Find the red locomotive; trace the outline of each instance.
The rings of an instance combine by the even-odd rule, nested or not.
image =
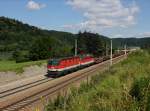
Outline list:
[[[47,76],[54,77],[58,77],[72,72],[85,67],[89,66],[93,64],[97,64],[110,59],[110,56],[105,56],[97,58],[92,57],[94,56],[87,55],[83,55],[81,56],[77,56],[71,57],[60,59],[50,59],[48,62],[47,68],[48,72]],[[114,58],[120,56],[124,54],[124,52],[119,52],[121,53],[114,53],[112,57]]]
[[[60,59],[50,59],[48,62],[47,68],[48,70],[48,76],[55,77],[56,77],[67,74],[68,73],[78,70],[78,69],[86,67],[91,65],[94,64],[94,58],[92,56],[88,55],[83,55],[85,56],[79,56],[71,57]]]

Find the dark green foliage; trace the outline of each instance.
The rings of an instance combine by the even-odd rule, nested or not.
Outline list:
[[[55,57],[56,58],[60,57],[73,56],[74,54],[74,42],[77,37],[79,41],[78,44],[78,55],[82,50],[86,53],[92,54],[96,56],[103,55],[105,50],[105,45],[109,40],[108,38],[100,35],[87,32],[77,34],[73,34],[65,32],[56,31],[52,30],[51,31],[47,30],[43,30],[39,28],[25,24],[17,20],[11,19],[4,17],[0,17],[0,52],[12,52],[13,54],[12,59],[14,59],[18,62],[30,60],[34,60],[47,59],[51,57]],[[24,51],[29,52],[25,54],[24,55]]]
[[[53,39],[47,38],[40,38],[36,40],[35,40],[33,44],[32,43],[32,48],[30,50],[30,54],[29,52],[30,56],[31,61],[32,60],[36,60],[43,59],[47,58],[51,56],[51,51],[50,50],[52,46],[53,41],[51,40]]]
[[[149,48],[145,50],[149,51],[148,52],[150,55],[150,48]]]
[[[27,51],[22,51],[24,50],[20,51],[22,50],[16,50],[13,54],[13,58],[15,59],[17,63],[21,62],[25,62],[29,61],[29,57],[27,56],[29,56],[29,52]]]
[[[78,35],[77,34],[78,38],[78,45],[79,43],[78,49],[79,47],[78,53],[88,53],[92,54],[96,56],[104,55],[105,51],[105,48],[106,40],[103,39],[102,40],[103,36],[100,36],[100,35],[87,32],[81,33],[80,31]],[[108,42],[109,40],[109,39],[107,40]]]
[[[58,109],[56,108],[61,108],[61,110],[64,106],[64,98],[60,95],[58,95],[55,101],[49,101],[49,102],[54,104],[52,105],[50,105],[46,107],[46,111],[52,111]]]
[[[146,109],[146,111],[149,111],[150,109],[150,78],[148,77],[143,77],[135,81],[131,89],[130,93],[133,98],[137,100],[141,107],[142,107]]]
[[[130,93],[133,97],[139,101],[141,101],[143,98],[145,94],[146,93],[142,93],[147,91],[145,90],[149,90],[148,87],[149,89],[150,82],[150,78],[147,78],[143,77],[145,78],[140,78],[140,79],[135,81],[131,90]]]

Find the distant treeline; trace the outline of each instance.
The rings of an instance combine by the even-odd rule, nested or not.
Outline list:
[[[144,49],[150,48],[150,37],[147,37],[143,38],[114,38],[113,41],[114,47],[124,47],[125,43],[128,47],[134,47],[132,46],[139,47],[140,47]]]
[[[79,32],[78,34],[74,34],[66,32],[55,31],[51,30],[51,31],[40,29],[36,27],[25,24],[17,20],[11,19],[4,17],[0,17],[0,52],[4,54],[6,51],[6,54],[9,53],[9,57],[8,59],[12,59],[17,61],[15,62],[21,62],[33,60],[38,60],[52,58],[56,58],[69,56],[73,56],[74,54],[74,42],[76,38],[78,41],[78,53],[80,53],[85,54],[83,53],[93,54],[94,56],[103,55],[106,51],[105,45],[109,43],[109,39],[106,37],[101,35],[88,32]],[[10,56],[11,52],[12,56]]]

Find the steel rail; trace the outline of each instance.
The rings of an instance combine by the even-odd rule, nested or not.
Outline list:
[[[54,79],[45,78],[44,79],[36,80],[38,81],[31,82],[27,84],[26,84],[13,88],[0,92],[0,99],[10,95],[14,94],[18,92],[23,91],[27,89],[31,88],[35,86],[38,86],[39,85],[50,81]]]

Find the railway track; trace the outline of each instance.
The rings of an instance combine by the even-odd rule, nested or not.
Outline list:
[[[28,89],[39,85],[50,81],[54,79],[50,78],[52,79],[48,78],[44,78],[33,82],[18,86],[18,87],[8,89],[0,92],[0,99],[5,97],[16,93],[21,91],[26,90]]]
[[[57,84],[52,85],[49,87],[47,87],[31,95],[21,99],[12,103],[6,104],[7,105],[3,104],[3,105],[4,106],[0,107],[0,111],[16,111],[20,110],[20,109],[25,107],[38,101],[41,100],[41,97],[44,97],[42,98],[53,95],[54,93],[58,92],[64,88],[65,87],[69,86],[71,84],[81,80],[82,79],[86,78],[91,75],[98,70],[100,66],[107,65],[109,64],[109,61],[104,61],[106,62],[101,63],[95,67],[94,67],[89,70],[87,70],[81,73],[75,75],[75,74],[73,75],[72,73],[73,76],[68,75],[67,79],[66,77],[58,78],[59,79],[62,81],[55,83]],[[119,60],[123,57],[121,56],[122,57],[118,57],[114,59],[114,61]],[[34,87],[34,86],[35,85],[31,86]],[[22,89],[21,89],[20,90],[24,90]],[[17,91],[19,92],[19,90]],[[66,79],[63,79],[64,78]],[[10,94],[11,96],[11,93]]]

